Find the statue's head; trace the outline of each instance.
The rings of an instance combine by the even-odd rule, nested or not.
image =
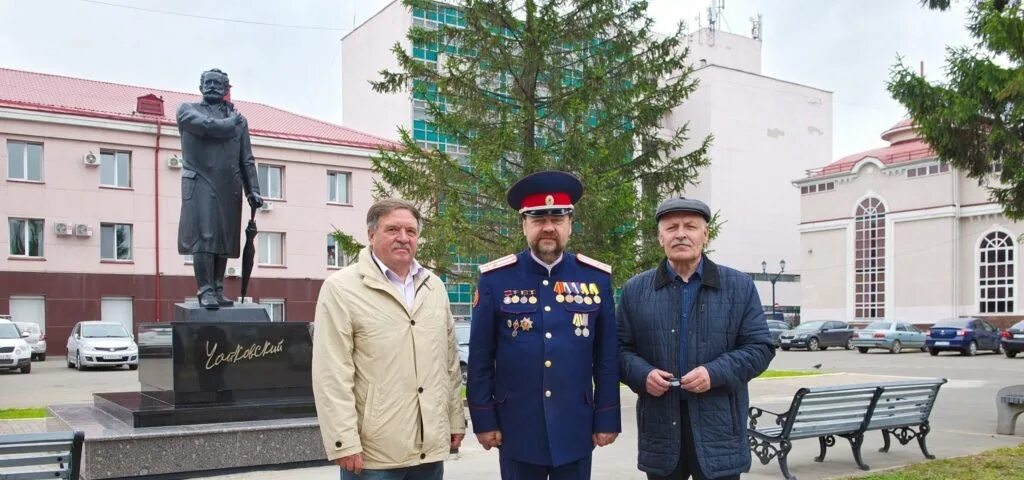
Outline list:
[[[212,69],[204,72],[201,76],[200,90],[204,96],[204,100],[208,103],[215,104],[223,102],[230,86],[228,76],[226,73],[218,69]]]

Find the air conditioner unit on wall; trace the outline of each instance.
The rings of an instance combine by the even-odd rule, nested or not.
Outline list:
[[[90,237],[92,234],[92,229],[86,224],[75,224],[74,227],[74,235],[78,237]]]
[[[272,211],[274,207],[273,208],[273,203],[271,202],[264,201],[263,205],[259,208],[260,211],[267,212]]]
[[[99,156],[90,151],[84,156],[83,161],[85,165],[90,166],[95,166],[99,165]]]
[[[241,269],[235,266],[227,266],[225,272],[225,276],[228,277],[236,277],[240,276],[241,272]]]
[[[56,235],[61,236],[67,236],[72,234],[73,230],[73,225],[63,222],[54,222],[54,231]]]
[[[168,167],[174,169],[178,169],[182,168],[183,164],[182,158],[177,155],[172,155],[167,161]]]

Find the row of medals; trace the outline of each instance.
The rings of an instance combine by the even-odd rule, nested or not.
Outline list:
[[[594,283],[587,284],[583,282],[556,282],[554,288],[556,295],[555,300],[559,303],[595,304],[600,304],[602,300],[600,296],[598,286]],[[506,290],[504,294],[503,304],[510,304],[517,303],[526,304],[535,304],[539,301],[536,295],[536,290]]]

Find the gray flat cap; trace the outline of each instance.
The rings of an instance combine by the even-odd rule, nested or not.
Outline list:
[[[709,206],[703,202],[699,200],[680,197],[667,199],[657,207],[655,216],[657,221],[666,214],[674,212],[692,212],[701,215],[707,223],[711,221],[711,212]]]

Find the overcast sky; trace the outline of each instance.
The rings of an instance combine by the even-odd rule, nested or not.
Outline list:
[[[197,91],[199,73],[215,66],[231,74],[234,98],[264,103],[341,124],[341,37],[389,3],[385,0],[0,0],[0,66],[4,67],[187,92]],[[764,14],[762,74],[834,92],[834,147],[832,159],[880,145],[879,132],[903,118],[904,111],[884,90],[889,71],[899,53],[913,66],[924,60],[926,76],[940,79],[947,45],[966,45],[971,41],[964,27],[966,0],[957,1],[953,11],[940,13],[923,10],[916,0],[730,0],[725,2],[723,30],[750,36],[750,17]],[[683,20],[692,28],[699,13],[706,25],[706,10],[711,0],[651,0],[651,15],[658,20],[658,31],[671,32],[676,21]]]

